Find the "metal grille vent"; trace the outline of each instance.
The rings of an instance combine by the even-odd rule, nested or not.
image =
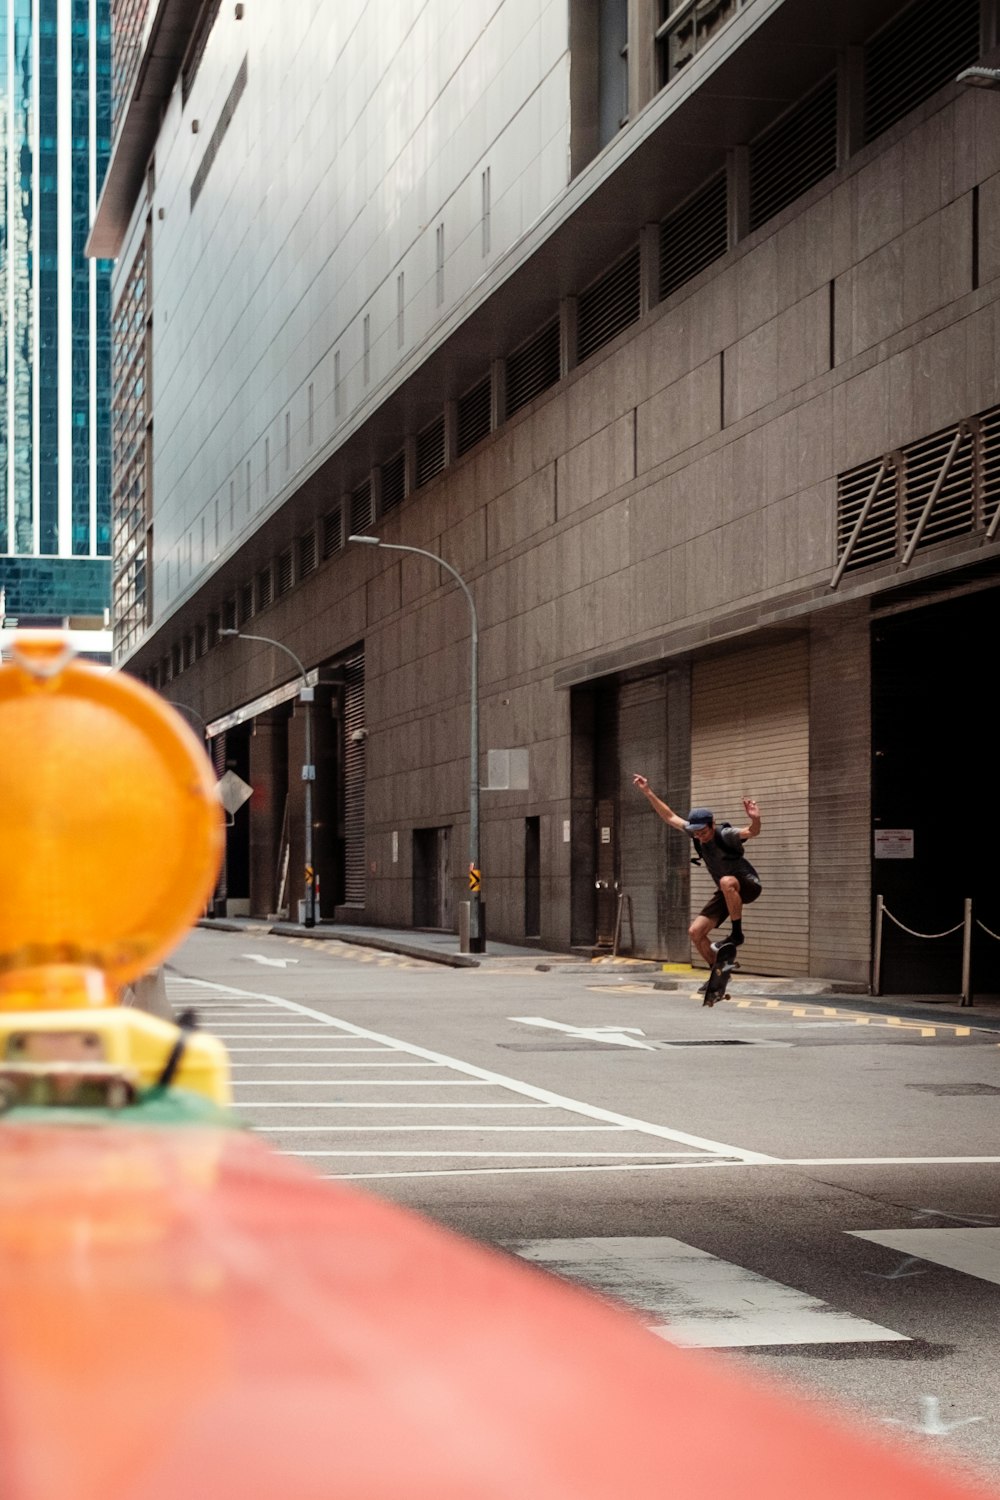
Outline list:
[[[561,373],[559,320],[556,318],[506,359],[506,414],[508,418],[545,390],[558,382]]]
[[[865,137],[869,142],[952,79],[959,70],[978,61],[980,46],[980,0],[951,0],[944,6],[940,0],[918,0],[868,43],[865,53]]]
[[[661,224],[659,255],[659,296],[661,300],[726,252],[728,248],[728,217],[726,176],[723,172]]]
[[[370,530],[373,520],[372,486],[369,478],[352,493],[350,499],[350,530],[352,534],[363,534]]]
[[[322,556],[325,561],[341,550],[342,546],[342,508],[338,506],[324,516],[322,524]]]
[[[838,477],[838,564],[831,583],[835,587],[844,572],[896,559],[902,568],[908,565],[917,551],[959,537],[980,534],[985,542],[992,541],[1000,527],[1000,405],[906,447],[901,453],[858,467]]]
[[[488,436],[491,430],[492,401],[491,396],[491,377],[487,375],[460,398],[457,404],[457,454],[462,455]]]
[[[195,174],[190,190],[190,210],[193,210],[221,145],[246,86],[248,73],[248,57],[244,56],[211,138]]]
[[[237,628],[237,601],[234,597],[224,601],[222,608],[222,627],[226,629],[233,629]]]
[[[427,483],[445,468],[445,426],[443,412],[438,418],[418,435],[416,449],[416,482],[418,487]]]
[[[760,136],[750,147],[750,228],[756,228],[837,167],[837,76],[832,76]]]
[[[258,611],[265,610],[273,601],[273,585],[271,569],[269,567],[260,571],[257,576],[257,595]]]
[[[626,257],[579,296],[577,308],[577,360],[582,362],[639,318],[641,305],[640,290],[640,253],[637,245]]]
[[[404,500],[406,492],[405,483],[406,476],[405,451],[400,451],[397,455],[386,463],[382,470],[381,495],[381,511],[385,514],[397,508]]]
[[[996,528],[1000,511],[1000,407],[995,407],[980,417],[977,424],[980,466],[979,479],[983,522],[990,531]]]
[[[239,596],[239,620],[240,626],[252,619],[254,612],[254,591],[252,581],[242,585]]]
[[[300,536],[298,543],[298,575],[300,579],[305,577],[315,571],[317,564],[316,530],[312,529]]]
[[[880,460],[860,467],[840,476],[838,484],[838,558],[843,558],[858,525],[859,518],[866,511],[846,565],[846,570],[851,571],[892,559],[896,552],[898,493],[896,464]]]
[[[922,548],[955,536],[968,534],[973,528],[974,495],[973,490],[973,444],[970,430],[964,424],[907,448],[904,458],[904,542],[909,543],[919,531],[915,546]]]
[[[275,591],[278,598],[291,590],[293,582],[293,551],[290,546],[277,557],[276,568]]]
[[[349,904],[364,905],[366,893],[365,823],[365,735],[359,732],[365,730],[365,692],[364,655],[360,654],[344,662],[344,827],[345,901]]]

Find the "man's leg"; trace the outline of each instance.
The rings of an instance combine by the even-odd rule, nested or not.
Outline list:
[[[710,968],[714,965],[716,956],[709,941],[708,934],[717,924],[716,920],[711,916],[702,913],[693,920],[689,927],[689,936],[692,942]]]
[[[720,891],[723,896],[730,919],[732,928],[730,940],[738,946],[742,945],[744,938],[742,930],[742,923],[743,901],[738,877],[731,875],[721,877],[719,884]]]

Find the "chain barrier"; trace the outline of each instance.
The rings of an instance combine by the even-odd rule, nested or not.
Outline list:
[[[913,937],[925,939],[935,939],[949,936],[962,929],[964,922],[957,923],[952,927],[940,933],[924,933],[918,932],[903,923],[883,905],[882,910],[884,916],[889,918],[897,927]]]
[[[880,894],[876,899],[875,943],[873,961],[872,992],[876,995],[882,994],[881,975],[884,918],[888,918],[897,928],[916,939],[933,940],[949,937],[959,931],[963,932],[960,1001],[961,1007],[973,1006],[972,963],[972,949],[973,927],[977,926],[990,937],[1000,942],[1000,936],[989,929],[978,919],[973,919],[972,898],[965,898],[963,920],[946,930],[934,933],[922,933],[906,925],[885,906],[883,898]]]
[[[978,927],[991,938],[999,942],[1000,942],[1000,934],[995,933],[984,924],[978,917],[976,920],[976,926]]]

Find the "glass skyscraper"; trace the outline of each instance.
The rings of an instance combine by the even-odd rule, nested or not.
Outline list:
[[[87,260],[84,247],[110,151],[112,120],[109,0],[0,0],[0,620],[103,616],[110,602],[111,380],[110,345],[110,261]]]

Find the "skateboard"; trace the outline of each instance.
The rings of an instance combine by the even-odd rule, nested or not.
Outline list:
[[[713,1007],[716,1002],[727,998],[729,978],[733,970],[739,967],[736,961],[737,946],[731,942],[723,942],[717,950],[715,961],[706,982],[701,989],[703,996],[703,1006]]]

